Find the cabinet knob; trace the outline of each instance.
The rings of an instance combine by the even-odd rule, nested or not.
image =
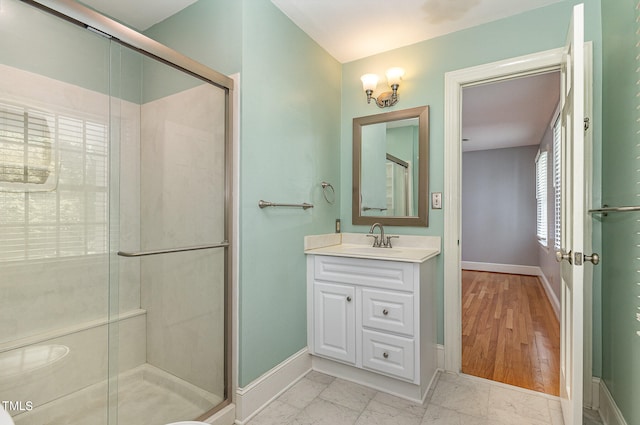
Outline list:
[[[382,313],[384,314],[382,315],[386,315],[385,316],[389,314],[387,313],[389,313],[387,309],[383,309]]]
[[[347,296],[346,300],[348,301],[346,302],[351,302],[352,301],[352,297],[351,296]]]
[[[383,356],[386,360],[389,356],[390,355],[386,352],[385,353],[384,351]]]

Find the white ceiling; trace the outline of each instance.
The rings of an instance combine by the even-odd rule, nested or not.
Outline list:
[[[483,150],[532,145],[539,145],[559,102],[560,86],[560,78],[559,71],[549,73],[517,78],[504,81],[470,87],[463,89],[462,123],[463,151]]]
[[[499,19],[558,2],[563,0],[272,0],[272,2],[306,33],[340,62],[344,63],[460,30]]]

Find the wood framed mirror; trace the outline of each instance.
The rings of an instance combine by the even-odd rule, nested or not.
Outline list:
[[[353,225],[369,225],[377,222],[383,225],[427,227],[428,223],[429,161],[429,106],[422,106],[414,108],[367,116],[353,118],[353,162],[352,221]]]

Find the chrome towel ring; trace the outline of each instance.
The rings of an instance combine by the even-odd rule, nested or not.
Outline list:
[[[323,181],[321,184],[323,191],[323,196],[326,201],[330,204],[334,204],[335,200],[335,191],[333,187],[330,183]]]

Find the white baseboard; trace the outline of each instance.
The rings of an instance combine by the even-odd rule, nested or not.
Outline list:
[[[560,312],[561,308],[559,299],[553,290],[549,282],[544,274],[540,268],[540,273],[538,276],[541,280],[546,294],[549,301],[554,311],[556,317],[559,322],[560,320]]]
[[[540,267],[536,266],[518,265],[507,264],[489,263],[478,262],[462,261],[461,264],[462,269],[468,270],[493,272],[500,273],[516,274],[538,276],[541,272]]]
[[[604,380],[600,380],[599,402],[600,406],[599,411],[605,425],[628,425],[611,394],[605,384]]]
[[[591,404],[586,406],[586,399],[585,402],[585,407],[594,410],[600,410],[600,391],[601,379],[597,377],[592,377],[591,386]]]
[[[311,370],[312,365],[311,358],[307,347],[301,350],[278,365],[245,387],[236,389],[236,424],[244,425],[255,415],[281,394],[293,385]]]
[[[551,304],[557,319],[559,320],[560,316],[560,303],[548,280],[539,266],[514,265],[508,264],[489,263],[462,261],[461,266],[463,270],[483,271],[499,273],[503,273],[527,275],[540,277],[546,294]]]
[[[436,364],[437,369],[442,370],[444,370],[445,360],[445,349],[444,345],[440,344],[437,344],[436,349],[436,357],[437,361]]]

